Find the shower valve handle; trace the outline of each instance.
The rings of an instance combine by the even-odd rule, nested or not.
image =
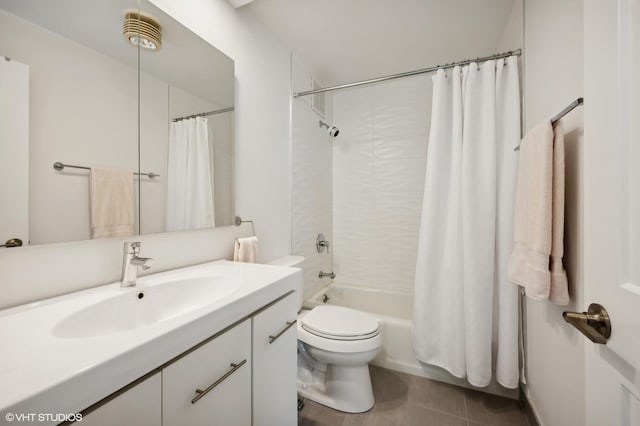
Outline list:
[[[326,247],[328,255],[330,252],[330,243],[329,241],[325,239],[324,235],[321,233],[317,235],[316,242],[316,248],[318,253],[322,253]]]

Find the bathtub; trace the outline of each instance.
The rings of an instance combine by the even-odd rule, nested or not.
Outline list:
[[[382,348],[372,364],[381,367],[423,377],[489,393],[516,399],[520,396],[518,390],[506,389],[494,383],[487,387],[479,389],[472,386],[465,380],[455,377],[445,370],[440,368],[422,363],[415,357],[412,344],[412,329],[413,295],[409,293],[384,290],[370,289],[337,282],[333,282],[304,302],[303,308],[308,309],[325,304],[330,304],[347,307],[369,313],[379,321],[382,338]],[[329,298],[324,303],[325,296]]]

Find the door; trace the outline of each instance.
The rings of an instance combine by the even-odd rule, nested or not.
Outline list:
[[[29,239],[28,232],[29,162],[29,67],[14,60],[0,56],[0,230],[0,245],[4,244],[9,238],[20,238],[26,245]]]
[[[640,0],[584,0],[584,75],[585,79],[584,142],[584,253],[585,305],[595,302],[604,306],[611,319],[611,335],[606,345],[587,343],[585,348],[586,424],[591,425],[640,425]]]

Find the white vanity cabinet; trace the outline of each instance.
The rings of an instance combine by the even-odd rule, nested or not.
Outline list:
[[[162,370],[162,426],[198,425],[245,426],[251,425],[251,320],[247,319],[214,339],[192,350]]]
[[[298,304],[296,293],[291,292],[251,314],[241,321],[206,340],[158,368],[158,372],[131,384],[86,411],[82,421],[83,425],[129,424],[139,426],[196,426],[200,425],[241,426],[293,426],[297,424],[297,391],[296,387],[297,339],[296,317]]]
[[[84,424],[173,426],[194,425],[296,425],[296,329],[293,323],[297,313],[297,295],[302,286],[302,273],[299,269],[221,260],[140,277],[134,287],[123,288],[117,282],[57,297],[46,301],[0,311],[0,340],[11,350],[3,354],[0,384],[12,392],[0,392],[0,417],[7,413],[81,413]],[[70,353],[74,356],[36,357],[39,353]],[[52,416],[41,424],[54,425],[60,421]],[[23,345],[24,336],[29,336],[30,345]]]
[[[161,425],[161,373],[158,372],[139,383],[124,389],[94,410],[83,415],[82,420],[76,424],[92,426],[119,425],[154,426]]]
[[[252,392],[253,398],[253,426],[292,426],[297,424],[297,390],[296,386],[297,364],[297,331],[296,324],[297,302],[296,293],[292,293],[282,299],[260,311],[253,316],[253,387]]]

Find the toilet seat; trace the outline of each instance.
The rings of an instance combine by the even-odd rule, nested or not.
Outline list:
[[[320,306],[308,311],[299,314],[297,326],[298,332],[298,340],[321,349],[341,353],[350,353],[363,352],[380,348],[382,342],[378,322],[368,314],[347,308],[335,306]],[[339,322],[349,320],[353,320],[348,327],[342,327],[348,324]],[[311,318],[307,317],[316,312]]]
[[[314,330],[307,328],[303,323],[302,327],[308,332],[317,336],[328,339],[342,341],[352,341],[363,340],[368,339],[374,337],[379,334],[379,331],[375,331],[375,332],[364,335],[346,336],[336,336],[329,334],[323,333],[319,331]]]
[[[368,339],[376,336],[379,332],[379,325],[377,321],[367,314],[353,309],[337,306],[319,306],[315,308],[302,318],[300,322],[303,328],[308,332],[327,339],[350,341]]]

